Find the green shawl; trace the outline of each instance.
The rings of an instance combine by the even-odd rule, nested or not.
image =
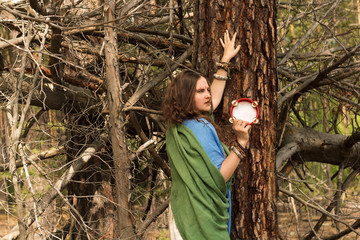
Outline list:
[[[226,196],[228,186],[220,172],[212,162],[199,142],[191,130],[184,125],[178,124],[177,126],[169,128],[166,135],[166,147],[170,162],[172,179],[171,198],[171,207],[176,225],[181,235],[184,240],[221,240],[230,239],[227,227],[229,216],[228,209],[230,205]],[[224,149],[228,155],[228,150],[225,145]]]

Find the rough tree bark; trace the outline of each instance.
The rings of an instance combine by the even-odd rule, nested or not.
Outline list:
[[[115,232],[115,237],[119,239],[130,239],[134,237],[134,231],[129,206],[129,162],[127,154],[127,147],[125,141],[125,121],[126,121],[123,110],[122,89],[118,63],[117,58],[118,53],[117,48],[117,41],[115,29],[116,25],[115,18],[115,0],[105,2],[104,9],[105,22],[107,23],[105,29],[105,51],[106,73],[105,75],[107,92],[109,104],[110,124],[111,130],[110,135],[113,154],[113,159],[115,175],[115,200],[118,205],[115,214],[116,223]]]
[[[231,126],[229,122],[229,110],[232,100],[241,97],[248,97],[258,101],[260,112],[260,124],[253,126],[251,133],[251,145],[252,159],[242,162],[235,175],[235,181],[233,194],[232,239],[275,239],[277,235],[276,212],[276,191],[275,161],[276,123],[277,115],[276,92],[277,88],[275,48],[276,36],[276,4],[274,0],[252,1],[228,1],[200,0],[195,3],[195,30],[194,49],[198,49],[193,57],[194,67],[210,79],[216,69],[214,64],[221,59],[222,50],[219,41],[225,30],[229,29],[231,35],[237,32],[238,36],[237,44],[241,44],[240,54],[233,59],[234,68],[231,72],[231,78],[228,82],[224,94],[223,104],[216,114],[218,123],[225,129],[231,129],[224,134],[225,142],[229,143],[232,137]]]

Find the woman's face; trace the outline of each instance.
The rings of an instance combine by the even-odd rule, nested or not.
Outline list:
[[[196,86],[196,88],[194,96],[194,101],[195,107],[198,111],[205,112],[209,112],[211,108],[211,99],[210,88],[207,81],[204,77],[200,77],[197,81]]]

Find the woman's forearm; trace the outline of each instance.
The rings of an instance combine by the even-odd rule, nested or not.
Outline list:
[[[221,101],[226,84],[226,80],[220,80],[214,77],[211,86],[211,92],[213,108],[213,111],[217,108]],[[215,74],[220,76],[227,77],[227,71],[221,68],[218,68],[217,72]]]
[[[233,174],[235,170],[240,162],[240,158],[232,151],[231,150],[228,156],[223,162],[220,168],[220,172],[223,176],[226,182],[228,181]]]

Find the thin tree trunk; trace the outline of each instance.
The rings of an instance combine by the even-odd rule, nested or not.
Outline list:
[[[115,20],[115,0],[105,2],[104,8],[105,22],[107,22],[105,29],[105,43],[106,79],[106,86],[108,95],[110,119],[111,131],[111,143],[112,147],[115,176],[115,199],[118,205],[115,215],[116,222],[115,233],[116,238],[123,239],[132,239],[134,236],[134,231],[128,202],[129,196],[129,163],[125,141],[125,130],[124,126],[125,120],[124,114],[122,111],[123,105],[121,83],[117,58],[117,43],[114,18]]]
[[[241,97],[248,97],[259,102],[260,124],[252,126],[251,135],[251,145],[252,158],[241,163],[235,175],[235,182],[233,190],[232,239],[275,239],[277,235],[276,195],[275,158],[276,127],[277,111],[276,93],[277,89],[275,48],[276,36],[276,4],[275,0],[251,1],[230,1],[198,0],[195,4],[195,32],[194,47],[197,51],[193,56],[193,62],[197,70],[211,78],[216,69],[215,64],[221,59],[222,49],[219,40],[227,28],[232,35],[237,32],[237,39],[236,44],[241,44],[241,51],[232,61],[234,66],[231,72],[231,78],[227,83],[222,104],[217,111],[216,115],[218,124],[224,129],[230,130],[224,134],[225,142],[229,143],[232,139],[231,125],[228,121],[231,101]]]

